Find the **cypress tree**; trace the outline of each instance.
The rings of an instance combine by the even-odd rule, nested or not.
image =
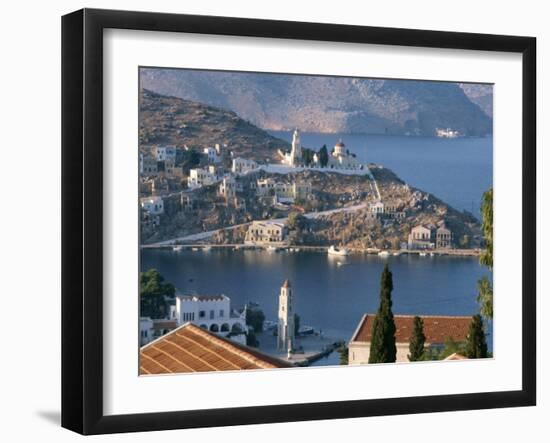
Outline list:
[[[466,346],[466,356],[471,359],[483,358],[487,358],[487,345],[484,331],[482,318],[481,315],[477,314],[472,317],[469,329]]]
[[[373,323],[371,343],[369,358],[369,363],[390,363],[396,361],[395,326],[393,314],[391,309],[392,305],[391,294],[393,287],[392,275],[387,264],[386,264],[381,276],[380,293],[380,304]]]
[[[413,331],[409,345],[409,349],[410,353],[408,356],[409,361],[419,361],[423,360],[425,349],[424,347],[425,343],[425,337],[423,329],[423,320],[419,316],[415,316],[413,322]]]

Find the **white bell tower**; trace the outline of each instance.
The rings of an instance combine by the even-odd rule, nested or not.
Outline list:
[[[295,330],[294,317],[294,310],[292,296],[292,291],[289,280],[284,281],[279,297],[278,326],[278,335],[277,344],[279,350],[284,350],[288,352],[292,352],[294,345],[294,334]]]
[[[300,138],[300,134],[298,129],[295,129],[293,136],[291,154],[291,165],[293,166],[297,166],[301,163],[302,157],[301,143]]]

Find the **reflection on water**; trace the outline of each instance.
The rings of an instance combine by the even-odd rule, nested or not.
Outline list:
[[[380,275],[385,263],[389,263],[394,278],[393,309],[395,314],[469,315],[479,312],[476,300],[476,281],[488,271],[479,265],[476,257],[423,257],[403,255],[396,257],[381,258],[375,255],[354,255],[346,257],[333,257],[317,252],[271,252],[255,250],[214,250],[207,252],[156,250],[144,249],[141,253],[141,270],[156,268],[182,292],[192,291],[201,294],[225,294],[231,298],[233,307],[240,307],[250,300],[260,304],[268,320],[276,319],[279,289],[283,281],[288,278],[293,286],[296,312],[300,315],[302,324],[320,328],[328,335],[348,340],[364,312],[375,312],[378,305]]]

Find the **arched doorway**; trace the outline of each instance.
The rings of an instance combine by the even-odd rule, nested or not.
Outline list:
[[[214,323],[215,324],[211,324],[210,329],[211,332],[219,332],[219,327],[218,325]]]
[[[225,323],[223,323],[220,328],[221,332],[228,332],[230,331],[230,327],[229,324]]]

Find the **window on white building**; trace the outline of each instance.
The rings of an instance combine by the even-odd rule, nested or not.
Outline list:
[[[199,318],[204,318],[206,315],[205,311],[199,311]]]

